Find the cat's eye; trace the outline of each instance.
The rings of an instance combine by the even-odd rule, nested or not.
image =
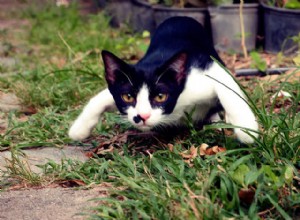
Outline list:
[[[126,94],[122,94],[121,97],[122,98],[124,102],[128,103],[132,103],[136,100],[135,99],[130,93],[124,93]]]
[[[168,97],[168,95],[164,93],[159,93],[158,95],[154,97],[154,101],[158,103],[162,103],[166,101]]]

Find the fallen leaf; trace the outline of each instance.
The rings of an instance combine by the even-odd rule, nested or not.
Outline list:
[[[85,155],[86,156],[89,158],[95,157],[93,156],[96,155],[92,152],[86,152]]]
[[[193,159],[197,157],[198,153],[198,147],[195,147],[193,144],[190,149],[181,153],[181,156],[186,159]]]
[[[103,155],[108,153],[112,153],[114,150],[114,146],[113,145],[109,145],[108,148],[100,147],[102,148],[97,148],[97,151],[94,152],[98,155]]]
[[[127,132],[113,136],[111,139],[105,139],[110,137],[104,137],[106,138],[101,137],[99,146],[94,149],[90,152],[87,152],[85,156],[92,157],[94,156],[94,154],[99,155],[104,155],[110,153],[111,153],[114,151],[115,147],[120,148],[122,148],[122,145],[126,143],[128,138],[129,133]]]
[[[59,182],[58,184],[63,187],[68,188],[83,186],[87,185],[81,180],[74,179],[72,180],[67,180]]]
[[[255,191],[252,189],[241,189],[238,194],[240,201],[248,205],[249,205],[253,202],[255,194]]]
[[[220,152],[225,152],[226,150],[227,149],[222,147],[216,146],[212,146],[214,147],[209,148],[205,151],[205,155],[214,155]]]
[[[204,143],[200,145],[200,156],[205,156],[206,155],[206,151],[209,146],[210,145],[208,145]]]
[[[217,146],[210,147],[206,144],[204,143],[197,147],[194,146],[194,145],[189,148],[191,149],[182,152],[180,154],[183,158],[185,162],[192,166],[193,159],[194,159],[198,156],[203,156],[201,157],[208,155],[214,155],[220,152],[225,152],[226,150],[225,148]]]
[[[174,145],[169,143],[168,145],[167,143],[167,146],[170,152],[173,152],[174,148]]]

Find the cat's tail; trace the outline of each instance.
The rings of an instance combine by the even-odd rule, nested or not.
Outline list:
[[[253,143],[254,139],[258,137],[258,124],[254,115],[246,99],[244,94],[236,82],[231,75],[224,70],[218,63],[214,62],[209,76],[213,81],[215,93],[216,93],[225,111],[226,122],[230,123],[235,126],[234,130],[239,140],[244,143]]]

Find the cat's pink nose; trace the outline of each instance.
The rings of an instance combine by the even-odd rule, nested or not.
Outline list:
[[[150,118],[151,114],[152,113],[142,113],[144,114],[139,114],[139,116],[143,119],[141,120],[145,121]]]

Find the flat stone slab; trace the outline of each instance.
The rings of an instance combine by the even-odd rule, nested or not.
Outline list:
[[[19,99],[15,94],[11,93],[4,93],[0,91],[0,111],[3,112],[7,112],[15,110],[15,111],[19,111],[23,109],[23,105],[22,107],[21,102]]]
[[[88,160],[88,158],[83,151],[83,148],[79,147],[66,146],[62,149],[58,148],[48,147],[32,149],[24,150],[21,152],[25,154],[25,157],[21,157],[22,160],[29,164],[31,170],[35,173],[40,173],[43,171],[38,167],[35,165],[42,165],[46,163],[50,160],[60,164],[62,159],[69,159],[76,160],[84,162],[84,161]],[[11,152],[9,151],[2,151],[4,152],[0,152],[0,170],[6,170],[7,163],[11,158]]]
[[[30,220],[62,220],[75,219],[77,220],[88,219],[87,213],[91,213],[90,208],[97,205],[100,202],[92,201],[90,199],[107,196],[104,192],[109,188],[104,186],[99,188],[99,187],[88,190],[76,190],[68,188],[51,188],[33,189],[29,189],[14,191],[0,192],[0,220],[15,220],[19,219]]]

